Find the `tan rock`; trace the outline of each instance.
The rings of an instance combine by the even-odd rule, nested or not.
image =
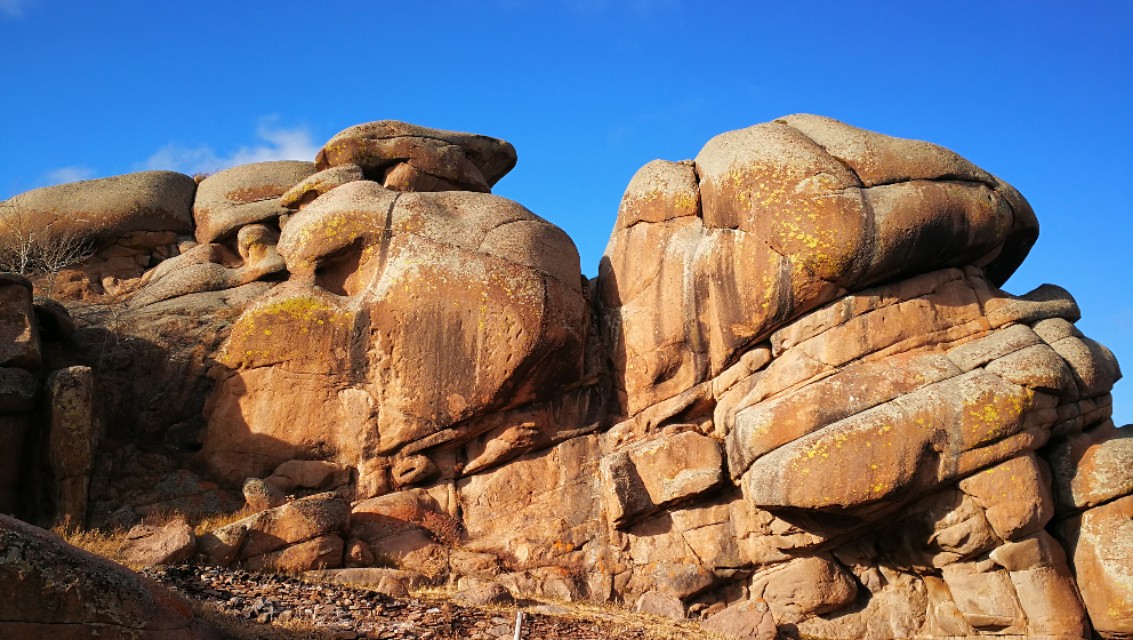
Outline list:
[[[159,527],[148,525],[137,525],[128,532],[119,553],[127,565],[136,568],[143,568],[161,565],[176,565],[191,559],[196,551],[196,537],[192,527],[183,520],[177,519]]]
[[[506,588],[494,582],[473,578],[460,578],[457,587],[457,591],[452,597],[453,601],[464,606],[481,607],[490,605],[501,606],[509,605],[514,603],[514,597]]]
[[[347,164],[359,164],[371,179],[382,180],[402,163],[408,164],[411,170],[451,184],[452,188],[485,192],[516,164],[515,148],[503,141],[485,136],[432,129],[395,121],[385,120],[353,126],[340,132],[330,139],[318,153],[316,164],[320,170]]]
[[[846,419],[783,446],[755,461],[744,476],[743,485],[746,497],[759,506],[819,509],[850,509],[879,502],[906,490],[921,493],[958,475],[1005,459],[1045,441],[1045,432],[1037,442],[1026,429],[1048,427],[1055,417],[1039,412],[1045,406],[1053,406],[1053,398],[1006,382],[980,369],[923,388],[891,402]],[[952,457],[971,450],[973,455]]]
[[[943,576],[956,606],[969,625],[978,630],[989,630],[1021,633],[1026,627],[1026,617],[1019,603],[1009,573],[986,563],[960,562],[943,567]]]
[[[363,541],[356,538],[352,538],[346,542],[344,554],[344,563],[348,568],[367,567],[373,565],[375,558],[368,545]]]
[[[614,339],[616,383],[625,390],[628,416],[720,373],[744,349],[800,315],[851,290],[858,290],[876,282],[954,265],[985,267],[994,282],[1002,283],[1023,258],[1038,233],[1033,213],[1016,191],[948,151],[930,144],[886,137],[813,116],[794,116],[721,135],[709,141],[696,159],[700,209],[698,216],[669,214],[672,199],[652,176],[662,165],[655,165],[627,190],[623,215],[606,250],[607,265],[600,274],[603,307],[608,310],[607,329]],[[857,174],[855,167],[876,167],[899,156],[898,168],[870,169],[867,176],[898,175],[896,183],[872,183]],[[819,133],[823,139],[855,140],[830,149],[809,137]],[[971,180],[952,180],[959,165]],[[647,250],[659,259],[647,261],[636,259]],[[632,224],[638,220],[659,220],[648,224]]]
[[[192,229],[193,219],[191,211],[197,185],[189,176],[167,171],[146,171],[105,178],[64,184],[36,189],[16,195],[3,202],[7,211],[3,216],[22,216],[36,229],[50,229],[53,234],[71,233],[108,239],[135,231],[189,233]]]
[[[1053,471],[1053,487],[1060,511],[1072,511],[1097,505],[1114,498],[1133,493],[1133,429],[1116,429],[1110,420],[1083,433],[1074,435],[1056,443],[1049,448],[1047,456]]]
[[[233,564],[239,557],[240,548],[247,537],[249,527],[254,521],[240,522],[220,527],[204,533],[198,540],[197,549],[197,562],[207,565],[211,565],[227,567]]]
[[[315,173],[315,166],[309,162],[287,160],[262,162],[237,166],[210,175],[198,184],[192,215],[196,225],[196,240],[201,243],[208,243],[227,238],[244,225],[272,221],[289,211],[280,203],[279,198],[296,184]]]
[[[213,531],[202,537],[202,551],[211,556],[223,559],[228,555],[228,549],[234,544],[239,546],[238,558],[245,559],[262,555],[304,541],[338,534],[345,531],[350,512],[349,507],[342,498],[332,493],[322,493],[290,502],[266,511],[262,511]],[[241,542],[233,542],[241,538],[240,529],[246,531]],[[339,556],[343,552],[341,539],[339,545]]]
[[[293,186],[280,197],[280,204],[289,209],[299,209],[321,195],[344,184],[364,179],[363,171],[360,166],[352,164],[346,164],[319,171],[305,178]]]
[[[254,512],[267,510],[281,505],[286,502],[286,495],[273,485],[261,479],[255,478],[249,478],[244,483],[242,489],[247,509]]]
[[[719,486],[724,480],[723,460],[720,446],[714,439],[692,432],[682,432],[635,445],[629,449],[611,454],[603,458],[601,465],[607,516],[615,526],[620,526],[650,513],[663,506],[701,494]]]
[[[331,461],[323,460],[289,460],[276,467],[271,476],[265,480],[283,491],[289,491],[296,488],[307,489],[331,489],[349,482],[351,473],[349,468]]]
[[[347,568],[306,571],[303,576],[318,582],[327,582],[369,588],[394,598],[409,598],[409,590],[433,585],[430,579],[423,575],[408,571],[386,568]]]
[[[1026,454],[985,469],[959,482],[959,487],[974,498],[985,511],[988,521],[998,536],[1008,541],[1020,539],[1041,530],[1054,515],[1054,503],[1050,490],[1050,474],[1047,464],[1032,454]]]
[[[773,640],[778,637],[775,620],[766,602],[758,601],[745,601],[728,607],[706,619],[702,624],[704,631],[737,640]]]
[[[682,620],[686,618],[685,606],[681,600],[670,595],[657,591],[647,591],[640,596],[634,604],[634,610],[639,613],[643,613],[678,620]]]
[[[793,561],[783,566],[772,568],[753,577],[751,590],[754,595],[765,600],[777,624],[796,623],[808,617],[836,611],[854,602],[857,592],[857,584],[844,568],[831,558],[822,556],[810,556]]]

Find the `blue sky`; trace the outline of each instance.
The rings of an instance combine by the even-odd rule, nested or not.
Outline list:
[[[0,122],[0,199],[45,184],[153,168],[208,172],[235,163],[286,157],[309,159],[325,139],[351,124],[386,118],[497,136],[516,144],[520,164],[495,189],[564,228],[578,244],[585,274],[594,275],[626,184],[637,168],[651,159],[690,159],[712,135],[797,112],[821,113],[872,130],[941,143],[1018,187],[1033,205],[1042,225],[1041,239],[1006,289],[1019,294],[1047,281],[1071,290],[1084,311],[1080,329],[1111,348],[1133,372],[1133,5],[1132,1],[772,2],[695,2],[691,0],[500,0],[413,2],[292,2],[0,0]],[[1115,421],[1133,423],[1133,392],[1124,380],[1115,388]]]

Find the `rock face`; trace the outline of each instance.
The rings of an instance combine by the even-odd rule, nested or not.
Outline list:
[[[203,180],[187,207],[194,225],[151,229],[165,243],[111,278],[73,277],[61,290],[79,324],[67,341],[41,339],[28,281],[0,279],[0,295],[12,300],[0,322],[0,437],[57,464],[35,492],[51,509],[21,507],[24,471],[0,474],[0,505],[35,517],[92,511],[101,524],[131,524],[149,512],[173,510],[199,515],[245,507],[252,514],[200,537],[195,561],[256,569],[329,570],[389,585],[458,582],[471,600],[503,596],[622,601],[662,615],[701,617],[708,630],[731,637],[894,638],[1133,636],[1130,533],[1133,439],[1112,424],[1109,390],[1121,374],[1112,353],[1074,328],[1081,312],[1069,292],[1048,284],[1018,297],[1000,289],[1038,236],[1035,214],[1016,190],[955,154],[929,143],[892,138],[815,116],[798,115],[717,136],[692,161],[648,163],[627,187],[597,280],[584,281],[573,244],[560,230],[520,205],[487,192],[515,163],[515,150],[503,140],[384,121],[350,127],[329,140],[313,163],[261,163],[227,170]],[[93,401],[72,403],[71,379]],[[98,253],[75,273],[91,275]]]

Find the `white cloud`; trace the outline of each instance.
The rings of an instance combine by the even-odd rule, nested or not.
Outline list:
[[[265,118],[257,127],[256,136],[260,143],[250,146],[241,146],[228,154],[220,154],[212,146],[202,145],[192,147],[171,143],[160,149],[140,165],[144,169],[161,169],[178,171],[189,174],[214,172],[228,167],[256,162],[279,160],[300,160],[313,161],[319,147],[313,142],[311,134],[305,127],[286,128],[275,126],[275,118]]]
[[[63,167],[50,171],[42,176],[38,182],[41,185],[46,186],[92,179],[95,175],[95,170],[89,167],[76,165]]]
[[[34,4],[36,0],[0,0],[0,16],[11,18],[18,18],[22,16],[25,9]]]

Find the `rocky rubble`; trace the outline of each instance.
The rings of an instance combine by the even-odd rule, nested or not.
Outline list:
[[[0,435],[24,453],[0,481],[0,505],[29,519],[125,525],[166,509],[198,518],[244,506],[247,516],[201,535],[194,552],[199,563],[242,569],[368,571],[391,592],[416,584],[465,584],[474,596],[631,602],[666,616],[702,618],[707,629],[737,637],[890,638],[1000,637],[1123,638],[1133,635],[1130,438],[1112,423],[1109,390],[1122,373],[1111,352],[1074,327],[1081,314],[1070,292],[1049,284],[1019,296],[1000,290],[1038,236],[1037,216],[1016,189],[944,148],[860,130],[824,117],[797,115],[716,136],[693,160],[649,162],[629,182],[597,279],[582,278],[575,246],[559,228],[489,189],[515,164],[515,150],[503,140],[384,121],[350,127],[330,140],[313,162],[260,163],[229,169],[200,181],[145,174],[37,190],[5,201],[4,213],[50,234],[61,210],[90,223],[91,258],[63,272],[39,276],[67,305],[77,327],[67,336],[40,329],[57,310],[33,306],[31,281],[4,275],[0,351]],[[124,187],[120,201],[106,190],[161,179],[187,193]]]

